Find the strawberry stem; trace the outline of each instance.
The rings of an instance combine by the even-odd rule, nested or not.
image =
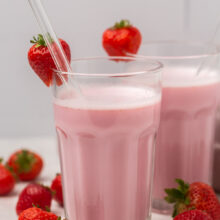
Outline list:
[[[39,34],[38,35],[37,39],[34,35],[33,40],[30,40],[30,43],[36,44],[36,48],[37,47],[43,46],[46,47],[46,43],[43,37],[43,35]]]
[[[116,22],[114,26],[113,25],[112,29],[116,29],[127,28],[132,26],[129,20],[125,19],[121,20],[120,22]]]
[[[46,40],[45,42],[44,38],[42,34],[38,34],[38,35],[37,39],[34,35],[33,40],[30,40],[30,43],[36,44],[35,45],[36,48],[42,46],[47,47]],[[53,40],[49,33],[48,34],[47,32],[48,38],[51,44],[53,41]]]

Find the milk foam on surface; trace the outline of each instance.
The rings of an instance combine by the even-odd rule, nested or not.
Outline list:
[[[133,87],[125,86],[124,87],[120,86],[102,87],[91,87],[85,88],[85,87],[81,90],[83,98],[75,97],[74,89],[64,89],[60,90],[57,96],[54,100],[54,103],[57,105],[78,109],[92,109],[101,110],[124,109],[142,107],[147,105],[151,105],[159,102],[162,96],[152,88],[148,87],[148,88]]]

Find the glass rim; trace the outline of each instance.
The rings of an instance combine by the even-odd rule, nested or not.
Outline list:
[[[147,41],[143,42],[140,48],[149,45],[166,45],[171,44],[175,45],[175,44],[191,46],[192,47],[194,46],[201,47],[201,48],[205,46],[209,51],[210,47],[215,48],[215,51],[204,53],[200,53],[193,55],[178,55],[174,56],[170,55],[153,55],[135,54],[128,53],[127,56],[140,57],[155,60],[173,60],[192,59],[198,59],[207,57],[212,56],[220,55],[220,45],[215,44],[213,43],[190,41],[183,41],[167,40],[161,41],[163,40],[159,41]]]
[[[135,71],[125,72],[119,73],[121,72],[109,73],[105,72],[101,73],[90,73],[78,72],[74,72],[74,70],[71,72],[67,72],[55,69],[53,69],[54,72],[58,74],[65,75],[81,76],[100,77],[110,77],[119,76],[117,77],[124,76],[131,76],[143,74],[147,74],[149,75],[154,74],[158,72],[163,68],[163,64],[160,62],[154,59],[150,59],[145,57],[123,56],[95,56],[93,57],[87,57],[71,59],[71,63],[73,62],[77,62],[92,61],[107,60],[116,62],[131,61],[139,61],[146,62],[146,65],[150,67],[150,65],[154,67],[152,67],[147,69],[147,68],[142,71]],[[114,61],[114,59],[116,60],[118,61]]]

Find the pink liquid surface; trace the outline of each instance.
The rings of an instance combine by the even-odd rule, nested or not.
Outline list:
[[[155,94],[151,97],[154,101],[147,102],[150,98],[140,91],[132,90],[129,89],[125,91],[115,88],[114,91],[99,91],[98,94],[104,94],[96,104],[87,100],[87,107],[78,103],[73,100],[55,101],[54,109],[55,113],[55,120],[58,138],[64,184],[65,204],[65,209],[68,220],[143,220],[150,219],[150,207],[153,158],[155,136],[159,123],[159,113],[160,109],[159,98],[155,99]]]
[[[170,208],[164,200],[165,194],[163,189],[176,187],[174,180],[180,178],[189,182],[200,181],[210,183],[213,158],[213,142],[215,122],[215,116],[219,93],[219,77],[214,73],[210,74],[210,77],[200,76],[202,77],[195,78],[193,70],[187,69],[182,69],[178,70],[170,70],[165,77],[164,82],[162,98],[161,119],[156,148],[155,169],[155,174],[153,196],[153,206],[157,211],[164,212],[169,212]]]

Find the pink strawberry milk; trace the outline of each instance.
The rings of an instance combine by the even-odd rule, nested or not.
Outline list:
[[[141,72],[135,76],[117,77],[110,78],[106,80],[101,77],[102,83],[99,82],[100,79],[89,79],[85,86],[81,86],[81,91],[85,99],[82,100],[75,97],[74,90],[67,88],[59,89],[54,100],[54,104],[55,122],[58,138],[64,188],[64,201],[67,220],[149,220],[151,217],[151,194],[153,175],[154,147],[155,139],[159,125],[160,109],[160,94],[159,83],[157,89],[151,86],[155,83],[155,79],[141,77]],[[128,62],[122,65],[127,65],[131,68],[132,63]],[[150,87],[145,85],[145,81],[149,81]],[[119,65],[114,61],[115,65]]]
[[[207,74],[196,76],[196,70],[192,68],[174,68],[166,68],[163,77],[163,93],[162,98],[161,121],[158,135],[158,139],[156,149],[155,172],[154,187],[153,195],[155,208],[161,212],[169,210],[164,200],[165,195],[164,188],[171,188],[175,186],[174,179],[179,178],[183,179],[189,182],[201,181],[210,184],[213,161],[213,142],[216,111],[219,101],[220,88],[219,73],[215,71],[210,70]]]
[[[214,45],[207,44],[200,42],[156,41],[142,44],[139,53],[143,57],[154,59],[158,59],[164,66],[162,74],[162,95],[160,124],[156,143],[154,180],[153,189],[153,198],[152,203],[153,211],[163,214],[168,214],[172,213],[173,207],[165,201],[165,188],[176,188],[175,179],[179,178],[189,182],[201,181],[211,185],[213,160],[213,145],[215,129],[215,121],[217,108],[220,100],[220,53],[218,48]]]

